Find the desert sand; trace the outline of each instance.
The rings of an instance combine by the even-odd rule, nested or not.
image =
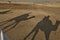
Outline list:
[[[0,22],[2,22],[2,23],[0,23],[1,26],[0,26],[2,28],[6,27],[7,25],[10,25],[10,26],[8,26],[9,28],[3,30],[5,33],[8,36],[9,40],[24,40],[25,37],[33,30],[34,27],[38,24],[38,22],[40,22],[44,17],[49,15],[51,17],[49,18],[52,21],[52,25],[55,25],[56,22],[56,20],[59,20],[60,21],[60,3],[31,3],[31,4],[30,3],[28,4],[28,3],[26,3],[24,4],[24,3],[22,3],[20,4],[20,3],[11,3],[10,5],[9,3],[0,3],[1,5],[0,5],[0,8],[1,10],[6,10],[6,9],[9,9],[12,11],[8,12],[6,14],[0,14]],[[27,20],[20,21],[17,23],[17,21],[16,20],[11,20],[11,21],[9,21],[6,23],[2,25],[1,24],[4,23],[3,21],[9,20],[19,16],[24,15],[24,14],[29,14],[29,15],[27,18],[31,17],[31,16],[36,16],[35,17]],[[49,36],[49,40],[60,40],[60,23],[57,30],[56,31],[51,31],[50,36]],[[46,40],[45,36],[44,31],[39,30],[39,31],[34,39],[34,40]],[[14,24],[12,24],[13,22],[17,23],[17,25],[15,26],[16,27],[10,30],[8,30],[10,27],[14,27],[12,25],[14,25]],[[31,40],[34,34],[33,32],[26,40]],[[9,24],[12,24],[12,25]],[[19,18],[18,18],[19,19]],[[7,31],[6,31],[7,30]],[[5,31],[6,31],[6,32]]]

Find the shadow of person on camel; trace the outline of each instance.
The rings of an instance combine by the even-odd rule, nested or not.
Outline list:
[[[50,33],[53,31],[56,31],[57,30],[60,23],[59,19],[58,21],[57,19],[55,25],[53,25],[51,20],[50,19],[49,20],[50,16],[45,16],[41,21],[37,23],[37,24],[32,30],[24,39],[25,40],[34,32],[34,34],[31,40],[35,40],[34,39],[39,31],[40,30],[44,32],[46,40],[49,40]]]

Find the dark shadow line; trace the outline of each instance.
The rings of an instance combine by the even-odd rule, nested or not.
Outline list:
[[[5,10],[7,11],[0,12],[0,14],[5,14],[11,11],[12,10]]]
[[[17,22],[14,26],[6,30],[5,32],[7,32],[12,29],[15,28],[16,24],[17,26]]]
[[[10,20],[5,20],[7,21],[0,22],[0,26],[7,24]]]
[[[37,29],[34,34],[32,38],[32,40],[34,40],[34,39],[36,36],[39,30]]]
[[[8,26],[11,26],[16,23],[12,23],[12,24],[5,26],[7,27],[2,28],[2,30],[4,30],[8,28],[10,27]]]

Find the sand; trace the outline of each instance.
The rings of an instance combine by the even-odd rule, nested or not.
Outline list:
[[[36,3],[34,6],[32,6],[32,8],[30,9],[30,7],[28,6],[29,8],[27,8],[27,6],[26,6],[27,9],[24,8],[21,9],[21,8],[18,8],[18,7],[14,8],[14,6],[12,6],[13,8],[10,9],[11,11],[5,14],[0,14],[0,22],[4,21],[9,20],[13,18],[23,15],[23,14],[29,14],[28,18],[32,16],[35,16],[35,18],[32,18],[24,21],[21,21],[15,26],[16,27],[10,30],[8,30],[7,32],[5,32],[9,39],[9,40],[23,40],[32,30],[38,24],[38,22],[40,22],[44,17],[49,15],[50,16],[50,19],[51,20],[53,25],[55,25],[56,22],[56,20],[60,20],[60,5],[57,6],[57,4],[55,5],[50,4],[50,6],[48,4],[46,5],[46,4],[45,5],[43,3],[41,3],[42,5],[39,5]],[[51,31],[51,33],[49,37],[49,40],[60,40],[60,24],[58,28],[56,31]],[[44,31],[41,31],[40,29],[36,37],[35,38],[34,40],[47,40],[45,39],[45,34],[44,34]],[[5,25],[8,25],[16,21],[15,20],[12,21],[9,21],[9,23],[5,24],[4,25],[0,26],[1,27],[3,28]],[[27,39],[27,40],[31,40],[34,34],[33,32]],[[9,7],[8,8],[6,7],[5,8],[1,8],[1,10],[9,9]],[[4,31],[8,29],[5,29]],[[8,26],[11,27],[11,26]],[[40,4],[40,3],[39,4]],[[38,6],[37,5],[38,5]],[[47,5],[48,5],[48,6]],[[56,33],[56,34],[55,34]]]

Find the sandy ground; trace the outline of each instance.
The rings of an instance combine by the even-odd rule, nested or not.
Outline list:
[[[11,11],[6,14],[0,14],[0,22],[5,21],[5,20],[9,20],[15,17],[21,16],[21,15],[26,14],[28,13],[30,18],[31,16],[35,16],[35,18],[32,18],[24,21],[21,21],[16,25],[15,28],[11,29],[11,30],[9,30],[9,31],[5,32],[8,36],[9,37],[9,40],[23,40],[31,31],[37,25],[38,22],[40,22],[44,17],[50,15],[50,20],[51,20],[53,25],[56,23],[56,20],[60,20],[60,8],[59,7],[44,7],[42,6],[43,8],[40,8],[40,9],[11,9]],[[55,31],[52,31],[50,35],[49,40],[60,40],[60,25],[55,33]],[[37,35],[34,40],[47,40],[45,39],[45,35],[44,32],[40,30],[39,31]],[[30,35],[30,36],[27,38],[27,40],[31,40],[32,37],[32,38],[34,33]],[[13,22],[11,20],[10,23],[5,24],[8,25]],[[5,25],[2,25],[2,27]],[[29,13],[30,13],[30,14]],[[56,34],[55,34],[56,33]]]

